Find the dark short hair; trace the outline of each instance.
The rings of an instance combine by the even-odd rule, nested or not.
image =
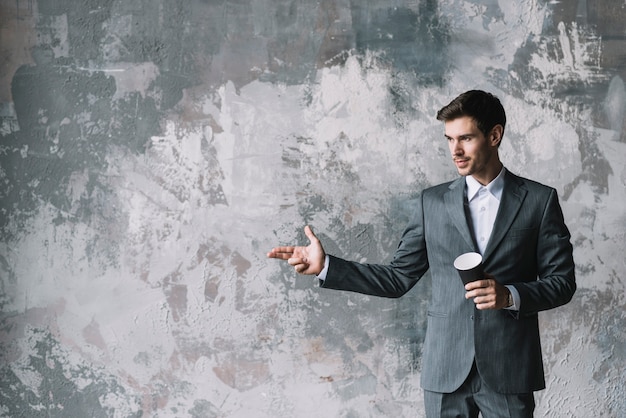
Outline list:
[[[447,105],[438,111],[437,115],[437,119],[444,122],[449,121],[465,116],[472,117],[475,121],[478,128],[486,137],[494,126],[500,124],[504,130],[506,122],[506,116],[505,111],[499,99],[491,93],[479,90],[470,90],[458,96]]]

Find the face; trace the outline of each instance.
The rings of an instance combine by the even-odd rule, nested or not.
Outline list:
[[[445,137],[447,138],[450,151],[455,164],[460,175],[464,176],[471,175],[482,184],[486,185],[497,176],[501,169],[502,165],[499,159],[498,150],[498,146],[501,140],[503,130],[501,125],[496,125],[486,137],[478,128],[473,118],[465,116],[445,122]]]

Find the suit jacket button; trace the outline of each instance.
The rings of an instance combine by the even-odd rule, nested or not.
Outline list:
[[[471,315],[470,318],[472,320],[474,320],[474,315]]]

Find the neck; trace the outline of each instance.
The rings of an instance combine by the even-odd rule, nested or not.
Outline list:
[[[499,161],[495,164],[489,169],[485,173],[481,173],[479,176],[473,175],[471,176],[482,185],[485,186],[487,185],[497,177],[503,168],[503,164]]]

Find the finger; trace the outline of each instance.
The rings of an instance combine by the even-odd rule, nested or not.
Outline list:
[[[276,247],[271,250],[271,251],[267,253],[267,257],[272,258],[285,259],[285,260],[293,256],[294,251],[294,247]]]
[[[292,253],[294,252],[296,247],[294,246],[278,246],[280,247],[275,247],[271,249],[271,252],[280,253]]]
[[[465,286],[465,290],[468,291],[472,291],[475,289],[480,288],[479,281],[474,281],[467,283]]]
[[[481,304],[477,304],[476,307],[479,310],[484,310],[495,309],[495,305],[492,303],[479,303]]]
[[[292,257],[287,259],[288,264],[293,265],[291,266],[303,265],[307,265],[308,267],[308,261],[306,258]]]
[[[476,300],[474,299],[480,295],[474,291],[469,291],[465,293],[465,298],[469,300],[470,299],[472,299],[474,301]]]
[[[271,252],[267,254],[268,259],[269,258],[274,258],[279,259],[286,260],[292,257],[293,253],[281,253]]]
[[[304,263],[299,263],[301,264],[296,264],[294,267],[295,271],[299,273],[303,273],[308,269],[309,265]]]
[[[290,257],[289,253],[283,253],[272,251],[271,251],[267,253],[267,257],[272,258],[277,258],[284,259],[284,258],[286,255],[288,259]]]
[[[476,280],[466,284],[465,288],[468,292],[469,291],[477,289],[485,288],[489,286],[489,284],[488,280]]]
[[[477,282],[468,283],[465,287],[466,292],[466,296],[473,297],[477,296],[481,287],[474,284]]]
[[[477,309],[482,310],[486,308],[486,304],[478,298],[475,298],[474,301],[475,305]]]
[[[304,229],[305,234],[311,243],[312,242],[319,241],[315,234],[313,232],[310,226],[306,225]]]

